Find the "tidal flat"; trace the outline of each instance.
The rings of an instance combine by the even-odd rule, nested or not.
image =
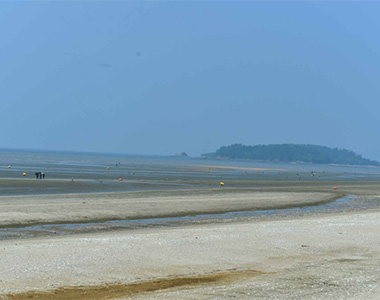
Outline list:
[[[209,219],[198,222],[179,221],[174,226],[160,225],[125,228],[103,227],[96,225],[90,229],[63,234],[59,231],[27,235],[20,232],[2,239],[0,233],[0,299],[278,299],[376,299],[380,291],[379,267],[380,245],[378,234],[380,227],[380,185],[376,174],[358,174],[356,169],[352,172],[303,172],[272,167],[238,166],[234,169],[219,166],[191,164],[186,161],[179,165],[157,163],[154,167],[139,165],[114,168],[107,173],[103,165],[90,164],[96,171],[88,172],[89,166],[73,165],[76,176],[70,176],[70,166],[66,165],[56,172],[50,164],[47,179],[24,178],[4,170],[0,171],[0,227],[3,231],[55,224],[85,224],[112,221],[168,218],[250,211],[270,211],[257,217],[247,216],[235,218]],[[349,195],[351,204],[317,211],[303,211],[303,207],[321,207]],[[300,208],[297,213],[271,214],[273,210]],[[219,181],[225,182],[225,186],[219,187]],[[31,164],[31,171],[39,169]]]

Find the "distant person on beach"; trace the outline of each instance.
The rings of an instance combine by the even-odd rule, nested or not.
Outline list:
[[[39,177],[39,173],[37,172],[35,174],[37,180]]]
[[[42,178],[45,179],[45,173],[42,173]]]

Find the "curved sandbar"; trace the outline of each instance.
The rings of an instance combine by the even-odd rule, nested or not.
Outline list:
[[[340,193],[318,192],[266,192],[250,189],[236,189],[206,188],[201,190],[161,191],[129,192],[99,193],[95,194],[66,194],[46,195],[0,196],[0,227],[13,227],[42,224],[69,223],[83,223],[110,220],[141,219],[160,217],[169,217],[199,214],[208,214],[235,211],[249,211],[296,207],[322,204],[344,196]]]

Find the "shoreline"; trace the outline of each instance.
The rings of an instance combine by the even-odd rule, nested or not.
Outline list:
[[[380,168],[380,165],[376,165],[354,164],[350,164],[328,163],[316,163],[300,161],[278,161],[262,160],[244,159],[224,157],[215,157],[199,156],[197,157],[190,157],[188,158],[192,158],[204,160],[229,161],[244,162],[261,163],[278,164],[282,164],[287,165],[285,164],[294,165],[324,165],[329,166],[350,167],[354,167],[375,168]]]

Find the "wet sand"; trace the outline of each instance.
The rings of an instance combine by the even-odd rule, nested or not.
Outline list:
[[[380,291],[380,280],[377,273],[380,267],[380,240],[378,234],[380,227],[380,209],[363,211],[350,211],[338,214],[300,216],[275,220],[267,219],[229,223],[213,223],[171,228],[159,228],[91,233],[65,236],[0,241],[0,299],[203,299],[376,299]],[[193,190],[167,191],[127,192],[88,194],[0,196],[1,227],[16,226],[39,223],[90,221],[107,219],[140,218],[156,216],[170,216],[238,210],[262,209],[324,203],[344,194],[356,194],[376,200],[380,198],[379,188],[376,183],[345,183],[341,182],[338,191],[332,191],[330,183],[284,183],[273,186],[269,183],[251,189],[231,188],[205,188]]]
[[[285,171],[285,169],[264,168],[250,167],[243,167],[229,166],[217,165],[219,166],[213,165],[208,165],[204,166],[199,166],[198,168],[201,170],[224,170],[236,170],[249,171],[247,170],[254,171]]]

